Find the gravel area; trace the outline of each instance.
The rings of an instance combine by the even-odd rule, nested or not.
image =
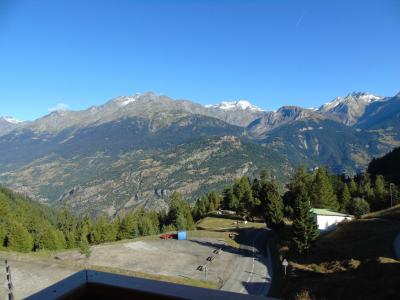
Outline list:
[[[235,251],[224,252],[223,250],[220,255],[216,255],[213,251],[225,246],[225,242],[215,239],[199,238],[189,240],[180,241],[172,239],[168,240],[149,240],[94,246],[91,253],[90,257],[86,259],[76,252],[70,252],[59,256],[64,261],[71,261],[99,266],[117,268],[128,270],[161,275],[199,279],[205,280],[205,274],[197,269],[200,265],[204,265],[208,256],[217,256],[209,266],[207,276],[207,280],[222,284],[230,275],[233,269],[231,267],[238,255]]]
[[[75,273],[77,270],[70,269],[53,264],[35,262],[12,260],[8,260],[10,266],[12,282],[14,287],[14,295],[15,299],[22,299],[39,291]],[[8,292],[4,259],[1,260],[0,275],[0,300],[8,299]]]
[[[226,243],[222,240],[207,238],[198,238],[183,241],[150,239],[135,241],[119,242],[91,247],[91,256],[87,259],[76,250],[59,253],[54,257],[38,257],[13,253],[0,252],[0,300],[8,299],[7,284],[4,259],[8,259],[11,270],[15,299],[21,299],[45,288],[73,274],[79,270],[79,266],[89,265],[114,268],[145,273],[204,280],[215,282],[220,286],[229,278],[236,266],[239,256],[236,250],[228,247],[218,255],[213,251],[224,247]],[[199,271],[198,267],[205,264],[209,256],[215,256],[214,260],[208,264],[207,279],[204,271]]]

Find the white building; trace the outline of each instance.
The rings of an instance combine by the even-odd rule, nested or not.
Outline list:
[[[337,229],[336,228],[337,224],[345,220],[352,220],[354,217],[351,215],[344,214],[326,209],[319,209],[313,208],[311,211],[315,222],[317,223],[318,227],[319,230],[323,232],[325,231],[329,231]]]

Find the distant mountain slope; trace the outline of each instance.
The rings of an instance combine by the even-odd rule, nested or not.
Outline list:
[[[17,128],[23,124],[24,123],[12,117],[7,117],[7,116],[5,117],[0,117],[0,136],[12,131],[13,130]]]
[[[237,177],[245,175],[257,174],[266,166],[272,174],[282,180],[286,179],[294,169],[285,157],[275,151],[241,139],[233,136],[215,138],[205,138],[185,143],[171,149],[157,152],[140,150],[128,151],[114,158],[99,152],[92,156],[85,156],[66,159],[56,155],[51,155],[36,161],[16,171],[3,174],[1,180],[13,188],[18,189],[26,187],[25,192],[33,195],[36,199],[59,205],[67,203],[77,212],[90,212],[94,214],[100,210],[110,215],[136,207],[154,208],[159,209],[167,206],[168,197],[172,190],[177,190],[190,200],[194,200],[207,190],[213,188],[220,189]]]
[[[386,147],[375,140],[375,136],[373,134],[361,131],[328,119],[301,119],[281,126],[269,132],[267,136],[262,142],[273,147],[281,153],[288,157],[293,165],[299,165],[304,164],[311,166],[326,165],[333,171],[338,173],[345,172],[349,174],[360,171],[367,165],[370,160],[372,154],[382,153],[380,147]]]
[[[77,156],[81,157],[94,155],[99,152],[113,157],[124,152],[138,149],[149,150],[166,149],[198,138],[229,135],[235,135],[239,136],[244,132],[242,128],[228,124],[217,119],[199,115],[161,114],[154,114],[151,119],[139,117],[126,118],[111,122],[79,128],[71,127],[57,133],[37,132],[27,128],[15,134],[9,134],[0,138],[0,166],[20,166],[53,153],[67,159]]]
[[[291,122],[298,120],[310,118],[325,118],[313,110],[309,109],[305,109],[300,107],[294,106],[282,106],[278,111],[274,112],[267,112],[261,117],[253,121],[247,128],[248,133],[255,138],[260,138],[265,137],[266,134],[273,129]]]
[[[247,175],[251,176],[267,165],[271,174],[284,181],[298,165],[304,164],[310,167],[325,165],[333,171],[351,174],[364,170],[373,156],[377,157],[400,145],[399,96],[382,98],[366,93],[355,93],[335,100],[317,110],[285,105],[274,112],[263,111],[245,100],[226,102],[214,105],[205,106],[186,100],[174,100],[166,96],[149,93],[114,98],[101,106],[94,106],[82,111],[57,111],[31,122],[18,123],[15,127],[7,120],[8,131],[0,126],[0,181],[18,191],[30,194],[37,200],[57,205],[69,202],[78,212],[89,212],[103,211],[110,215],[139,206],[158,208],[167,206],[165,200],[171,190],[179,190],[192,201],[206,189],[220,188],[238,176]]]
[[[362,115],[354,126],[358,128],[379,130],[380,129],[388,129],[397,132],[400,136],[400,93],[395,96],[386,98],[381,101],[376,101],[370,104],[366,109],[363,115]]]

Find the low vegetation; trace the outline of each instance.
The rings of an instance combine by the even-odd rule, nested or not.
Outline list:
[[[198,222],[196,223],[196,227],[197,229],[206,230],[216,230],[221,229],[219,230],[228,229],[235,229],[255,227],[265,227],[265,223],[261,222],[250,222],[244,221],[240,219],[234,218],[230,218],[226,216],[220,217],[206,217],[202,219]]]
[[[400,231],[400,204],[396,207],[364,216],[360,219],[348,222],[342,224],[334,231],[323,234],[316,240],[313,246],[305,255],[301,255],[292,247],[290,235],[292,225],[288,222],[285,227],[280,229],[276,243],[278,247],[274,254],[276,259],[272,295],[288,299],[352,299],[356,298],[363,299],[385,299],[396,298],[399,292],[400,272],[400,261],[395,259],[393,244],[395,237]],[[280,263],[284,257],[290,262],[288,275],[284,276]]]

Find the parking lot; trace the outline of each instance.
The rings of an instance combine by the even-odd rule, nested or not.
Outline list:
[[[207,280],[213,281],[219,285],[230,276],[231,267],[238,255],[231,250],[226,252],[222,250],[218,256],[214,250],[226,247],[223,240],[204,238],[197,238],[188,240],[179,241],[175,239],[164,240],[158,239],[151,239],[104,245],[92,247],[92,252],[88,260],[76,252],[65,253],[59,257],[64,261],[73,261],[98,266],[109,267],[154,274],[205,280],[206,276],[205,272],[199,271],[198,267],[203,265],[207,262],[207,258],[215,256],[213,262],[208,264]]]
[[[50,257],[37,259],[33,256],[25,256],[21,254],[11,256],[6,253],[1,253],[0,258],[8,258],[11,267],[16,299],[25,297],[71,275],[80,269],[93,266],[97,266],[112,270],[117,269],[180,278],[211,281],[219,288],[230,276],[235,268],[238,255],[235,249],[228,246],[225,250],[216,255],[215,250],[225,247],[225,241],[215,238],[198,238],[180,241],[174,239],[166,240],[155,238],[149,238],[108,244],[91,247],[91,256],[87,259],[76,250],[62,252]],[[0,299],[7,299],[5,284],[5,272],[0,266]],[[197,269],[205,264],[208,257],[214,257],[213,261],[208,264],[207,273]]]

